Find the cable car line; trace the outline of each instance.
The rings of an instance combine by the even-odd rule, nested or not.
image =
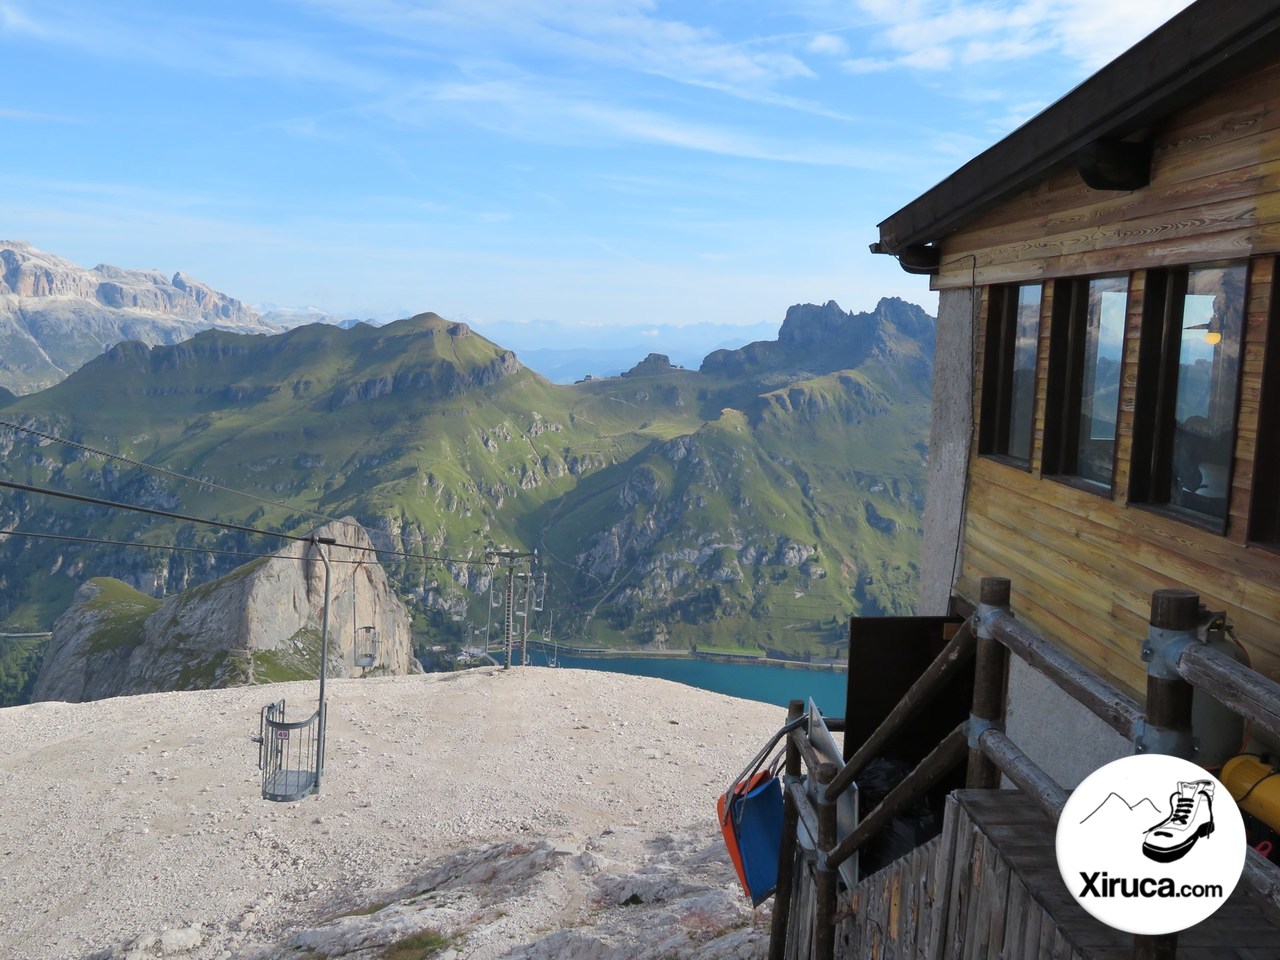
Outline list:
[[[137,541],[126,541],[80,536],[51,534],[15,529],[0,529],[0,536],[13,536],[84,543],[86,544],[175,551],[180,552],[212,554],[242,557],[249,559],[269,559],[303,561],[310,559],[306,557],[292,557],[275,553],[257,553],[208,547],[185,546],[174,544],[160,544]],[[332,564],[358,565],[368,561],[364,558],[353,560],[331,559]]]
[[[67,535],[62,535],[12,529],[0,529],[0,536],[14,536],[102,545],[138,548],[159,549],[184,552],[225,555],[249,558],[271,558],[277,555],[227,550],[218,548],[185,546],[166,544],[155,544],[136,541],[125,541]]]
[[[311,537],[265,530],[225,521],[219,521],[92,497],[86,495],[48,489],[6,480],[0,480],[0,488],[55,497],[107,508],[122,510],[243,532],[260,536],[269,536],[296,542],[311,542]],[[477,560],[419,554],[390,550],[381,550],[348,543],[337,543],[333,545],[354,550],[371,551],[401,558],[468,565],[492,565],[491,560]]]
[[[86,444],[0,418],[0,427],[6,427],[86,452],[107,459],[114,460],[155,473],[159,475],[240,496],[262,504],[348,526],[353,525],[345,520],[236,489],[206,478],[192,477],[167,468],[96,448]],[[426,543],[422,538],[407,537],[402,534],[391,534],[402,541]]]

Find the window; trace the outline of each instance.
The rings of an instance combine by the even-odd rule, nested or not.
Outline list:
[[[980,453],[1005,456],[1025,467],[1030,465],[1041,293],[1040,284],[995,287],[991,294],[987,330],[979,441]]]
[[[1181,517],[1224,531],[1226,524],[1239,389],[1240,361],[1248,264],[1241,262],[1152,271],[1149,275],[1140,350],[1131,495],[1134,501],[1164,505]]]
[[[1057,282],[1055,289],[1047,384],[1045,473],[1075,478],[1096,489],[1110,491],[1115,459],[1116,430],[1128,295],[1128,277],[1123,275]]]
[[[1273,281],[1270,314],[1263,365],[1263,375],[1255,447],[1255,471],[1249,527],[1249,540],[1280,547],[1280,445],[1268,441],[1280,435],[1280,285]]]

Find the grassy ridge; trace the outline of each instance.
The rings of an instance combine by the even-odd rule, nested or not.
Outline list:
[[[558,387],[519,365],[513,354],[431,313],[376,328],[303,327],[277,337],[206,333],[174,348],[121,344],[52,389],[9,402],[2,416],[285,504],[258,504],[214,487],[177,483],[71,449],[0,434],[0,477],[263,528],[300,533],[317,524],[307,513],[354,514],[397,546],[460,559],[480,559],[490,547],[538,549],[548,574],[558,634],[584,644],[653,643],[828,656],[840,648],[851,612],[906,612],[914,600],[928,413],[928,343],[919,309],[885,300],[876,314],[851,317],[834,308],[792,308],[778,341],[715,355],[697,372],[646,361],[625,377]],[[11,629],[47,627],[82,579],[108,573],[151,594],[171,594],[229,573],[237,559],[12,538],[0,544],[0,622]],[[280,541],[38,497],[0,493],[0,521],[41,532],[267,552]],[[389,572],[436,642],[460,639],[468,621],[484,624],[488,615],[487,570],[422,560],[388,560]]]

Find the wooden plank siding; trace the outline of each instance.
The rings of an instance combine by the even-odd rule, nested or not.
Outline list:
[[[1074,169],[1064,170],[948,236],[942,244],[942,266],[933,281],[934,289],[1096,274],[1280,252],[1280,62],[1225,87],[1155,132],[1151,184],[1138,191],[1109,193],[1088,190]]]
[[[1073,169],[1054,176],[946,238],[936,288],[979,285],[983,293],[974,336],[974,418],[980,423],[986,322],[992,284],[1043,282],[1030,470],[979,454],[974,430],[963,529],[963,562],[955,593],[974,603],[982,576],[1010,577],[1015,613],[1071,649],[1074,655],[1134,692],[1145,689],[1145,671],[1137,653],[1148,622],[1150,593],[1165,586],[1194,589],[1211,609],[1226,609],[1257,670],[1280,682],[1280,551],[1247,542],[1257,448],[1269,449],[1279,438],[1258,436],[1264,360],[1276,289],[1276,254],[1280,252],[1280,64],[1279,60],[1169,120],[1156,132],[1152,182],[1146,189],[1119,194],[1089,190]],[[1151,269],[1217,259],[1247,259],[1250,265],[1237,425],[1225,535],[1129,501],[1142,312]],[[1042,475],[1054,279],[1128,273],[1129,294],[1120,384],[1113,486],[1095,491]]]

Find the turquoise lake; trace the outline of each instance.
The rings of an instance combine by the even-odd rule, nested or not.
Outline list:
[[[661,678],[740,698],[769,703],[785,708],[789,700],[813,698],[825,716],[844,717],[846,704],[846,674],[818,670],[790,669],[780,666],[692,659],[629,657],[581,657],[561,654],[558,663],[564,667]],[[530,651],[530,665],[536,667],[545,665],[547,661],[543,653]]]

